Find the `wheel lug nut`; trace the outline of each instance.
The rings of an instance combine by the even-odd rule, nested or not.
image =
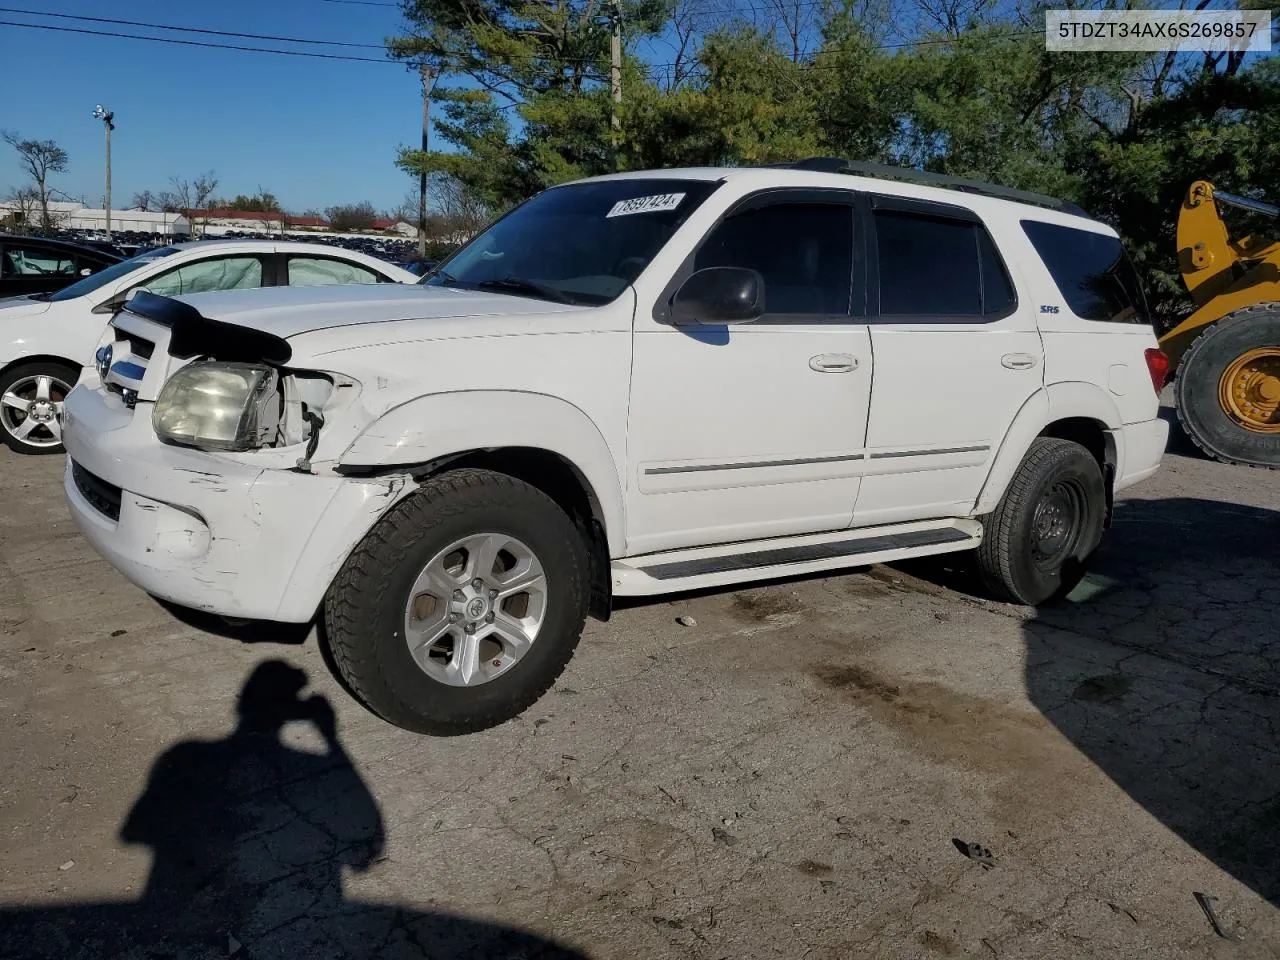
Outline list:
[[[465,600],[465,596],[464,592],[460,589],[456,589],[453,593],[453,600],[458,602],[462,602]]]
[[[476,625],[470,622],[465,625],[464,629],[467,634],[473,634],[476,629]]]
[[[458,614],[454,613],[449,613],[448,619],[450,623],[456,623],[459,619]]]
[[[477,590],[483,588],[484,584],[483,579],[477,578],[472,581],[472,587]]]
[[[496,589],[489,589],[489,596],[491,600],[497,598],[499,591]]]
[[[492,612],[487,613],[484,619],[486,623],[493,623],[495,619],[495,614],[491,611]]]

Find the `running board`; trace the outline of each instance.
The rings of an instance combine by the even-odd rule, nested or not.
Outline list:
[[[982,526],[977,520],[955,519],[924,521],[808,535],[677,550],[625,558],[610,563],[614,596],[643,596],[700,589],[892,562],[909,558],[977,548],[982,538]]]

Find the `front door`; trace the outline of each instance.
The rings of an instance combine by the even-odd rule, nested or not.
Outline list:
[[[854,522],[859,526],[965,514],[977,497],[999,446],[1019,410],[1043,385],[1043,348],[1029,299],[1019,300],[1013,281],[984,223],[965,207],[873,196],[868,216],[873,279],[870,283],[871,338],[876,367],[867,441],[868,460]]]
[[[628,441],[628,552],[633,554],[683,547],[847,528],[858,492],[871,386],[870,336],[854,291],[854,194],[843,191],[773,191],[741,201],[708,233],[656,304],[641,301],[637,312]],[[697,270],[720,265],[756,269],[765,281],[765,315],[749,324],[675,327],[657,318],[680,279]]]

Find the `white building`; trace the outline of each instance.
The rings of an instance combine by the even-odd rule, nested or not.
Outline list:
[[[188,222],[181,214],[132,210],[111,210],[111,227],[114,232],[132,231],[162,235],[185,234],[189,232]],[[81,203],[72,201],[49,201],[49,212],[56,228],[62,229],[104,232],[106,227],[106,210],[90,208]],[[0,220],[12,214],[25,212],[27,219],[37,223],[41,212],[38,206],[22,205],[9,201],[0,201]]]

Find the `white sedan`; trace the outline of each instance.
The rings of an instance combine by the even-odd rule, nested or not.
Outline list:
[[[306,286],[359,283],[416,283],[420,278],[405,269],[362,253],[319,244],[245,240],[211,240],[176,244],[144,252],[53,293],[0,299],[0,440],[17,452],[31,454],[53,453],[62,451],[61,413],[63,400],[77,380],[82,368],[93,364],[95,349],[109,320],[137,290],[172,296],[202,292],[277,286]]]

